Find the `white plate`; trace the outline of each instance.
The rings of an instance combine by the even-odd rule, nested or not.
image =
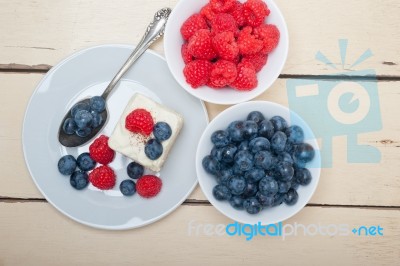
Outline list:
[[[130,160],[118,154],[110,165],[118,175],[115,189],[103,192],[91,186],[81,191],[77,191],[70,186],[68,177],[62,175],[58,172],[57,163],[61,156],[68,154],[76,156],[83,152],[87,152],[89,144],[78,148],[66,148],[60,145],[57,138],[59,124],[67,110],[77,101],[88,96],[99,95],[117,72],[132,51],[133,47],[120,45],[105,45],[82,50],[65,59],[47,73],[35,90],[28,105],[24,120],[22,137],[25,160],[33,180],[48,202],[64,214],[76,221],[89,226],[105,229],[125,229],[143,226],[158,220],[170,213],[186,199],[197,184],[195,168],[195,156],[197,143],[208,122],[206,110],[202,102],[183,91],[170,74],[165,59],[153,52],[147,50],[125,75],[107,101],[110,118],[102,134],[110,135],[126,104],[135,93],[140,92],[184,115],[184,126],[162,170],[159,174],[163,182],[162,191],[153,199],[143,199],[137,193],[132,197],[124,197],[119,190],[119,185],[122,180],[127,179],[126,167]]]
[[[289,47],[289,38],[288,31],[284,17],[278,7],[273,0],[264,0],[271,12],[267,18],[266,23],[276,25],[280,32],[280,40],[278,46],[269,54],[267,63],[257,75],[258,81],[258,86],[250,91],[239,91],[231,88],[215,89],[205,86],[194,89],[187,83],[183,74],[184,64],[181,54],[181,48],[183,41],[180,31],[181,26],[188,17],[195,13],[199,13],[201,8],[209,2],[209,0],[180,0],[172,11],[165,29],[164,44],[164,49],[166,58],[170,71],[181,86],[188,92],[200,99],[209,102],[219,104],[234,104],[250,100],[258,96],[269,88],[273,84],[280,74],[286,61]],[[240,0],[240,2],[245,2],[245,0]]]
[[[204,132],[199,142],[196,157],[196,166],[198,179],[203,192],[215,208],[228,217],[239,222],[249,224],[256,224],[259,222],[263,225],[278,223],[291,217],[301,210],[308,202],[311,198],[317,187],[320,175],[321,159],[317,141],[311,129],[303,119],[295,113],[284,106],[274,103],[266,101],[252,101],[250,102],[242,103],[229,108],[225,110],[212,120]],[[214,131],[227,128],[230,123],[236,120],[245,120],[249,112],[256,110],[262,112],[265,117],[269,119],[276,115],[282,116],[287,121],[289,125],[297,125],[303,128],[306,143],[312,145],[315,151],[315,158],[305,166],[309,169],[312,176],[312,180],[310,184],[306,186],[300,186],[297,191],[299,196],[298,201],[295,205],[289,206],[285,204],[275,207],[263,210],[259,213],[255,215],[249,215],[245,210],[240,211],[235,209],[226,201],[219,201],[215,199],[212,193],[212,189],[217,183],[215,178],[204,170],[202,166],[202,159],[209,154],[213,146],[210,139],[211,135]]]

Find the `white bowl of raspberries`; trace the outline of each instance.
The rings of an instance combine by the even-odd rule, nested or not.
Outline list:
[[[241,223],[252,224],[260,223],[264,225],[278,223],[291,217],[301,210],[309,201],[316,189],[319,180],[321,163],[318,144],[312,131],[304,120],[286,107],[275,103],[264,101],[251,101],[230,107],[213,119],[204,132],[199,142],[196,157],[196,169],[199,182],[203,192],[212,205],[226,216]]]
[[[253,99],[269,88],[278,77],[282,70],[286,60],[288,51],[288,33],[285,21],[279,9],[272,0],[181,0],[172,11],[165,30],[164,45],[165,55],[170,71],[181,86],[191,94],[200,99],[209,102],[219,104],[235,104]]]

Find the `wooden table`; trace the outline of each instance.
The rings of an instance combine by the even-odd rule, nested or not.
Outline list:
[[[242,237],[223,236],[189,233],[189,224],[228,224],[232,222],[210,205],[198,187],[178,209],[160,221],[142,228],[124,231],[108,231],[93,229],[77,223],[64,216],[49,204],[37,190],[26,168],[22,152],[21,133],[24,112],[28,101],[36,86],[50,68],[65,57],[78,50],[95,45],[112,43],[131,44],[137,43],[154,12],[164,6],[174,7],[176,0],[162,0],[142,1],[138,0],[92,1],[69,0],[11,1],[0,0],[0,153],[1,157],[0,214],[0,265],[116,265],[120,264],[227,265],[399,265],[400,259],[400,126],[399,122],[400,82],[400,2],[393,0],[331,0],[276,1],[286,19],[290,36],[290,46],[288,60],[281,76],[269,90],[258,98],[288,105],[286,82],[292,79],[347,81],[366,80],[362,75],[350,80],[332,75],[338,72],[351,74],[353,70],[372,69],[376,74],[382,124],[381,130],[358,135],[358,143],[377,147],[381,153],[381,163],[363,164],[348,163],[346,159],[346,135],[333,137],[333,167],[323,169],[317,190],[307,207],[286,222],[304,224],[346,224],[352,227],[381,225],[384,236],[321,236],[292,236],[285,239],[274,237],[256,237],[249,242]],[[343,69],[339,54],[338,39],[348,39],[348,56]],[[349,66],[368,48],[374,55],[353,69]],[[336,70],[315,59],[318,50],[332,60]],[[227,107],[207,104],[210,119]],[[163,55],[162,41],[152,47]]]

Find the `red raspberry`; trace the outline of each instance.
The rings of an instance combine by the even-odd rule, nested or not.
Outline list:
[[[200,10],[200,14],[204,16],[207,21],[210,26],[211,24],[211,23],[214,19],[216,15],[216,14],[212,9],[211,4],[207,4]]]
[[[188,50],[190,54],[191,54],[197,59],[211,60],[216,57],[216,53],[213,48],[212,43],[212,38],[209,30],[203,29],[201,29],[196,32],[190,39],[188,45]]]
[[[236,1],[234,6],[230,12],[230,13],[234,18],[238,26],[240,27],[245,25],[245,18],[243,12],[243,4],[238,1]]]
[[[238,30],[237,24],[233,16],[229,14],[225,13],[221,13],[216,15],[212,23],[212,27],[211,29],[213,33],[218,33],[227,31],[230,32],[236,33]]]
[[[242,58],[241,62],[244,63],[251,63],[254,67],[256,72],[259,72],[262,68],[267,62],[268,56],[267,54],[257,53],[258,54],[248,55]]]
[[[115,151],[111,149],[108,145],[108,137],[104,135],[102,135],[95,139],[94,141],[89,147],[89,153],[91,158],[95,161],[102,164],[108,164],[113,161],[115,155]]]
[[[237,90],[246,91],[254,89],[258,84],[257,75],[256,77],[256,72],[252,64],[248,63],[239,63],[237,67],[237,77],[234,82],[233,81],[230,85]]]
[[[210,3],[213,10],[218,13],[225,12],[226,12],[230,11],[233,7],[235,3],[236,0],[210,0]]]
[[[216,34],[213,39],[213,45],[215,50],[221,59],[229,60],[230,61],[234,61],[238,56],[239,52],[239,48],[235,40],[233,32],[223,32]]]
[[[92,184],[94,186],[102,190],[106,190],[111,189],[115,186],[116,180],[116,176],[114,172],[109,166],[103,165],[94,169],[89,175],[89,180]]]
[[[243,13],[245,20],[246,25],[248,25],[252,27],[256,27],[261,25],[265,20],[266,16],[268,16],[270,12],[265,2],[261,0],[249,0],[243,4]]]
[[[186,82],[190,84],[193,88],[196,88],[206,84],[207,83],[209,79],[212,66],[212,63],[208,61],[204,60],[194,60],[186,65],[183,71],[186,79]]]
[[[180,31],[184,40],[189,40],[195,33],[196,32],[201,29],[208,29],[208,26],[203,16],[199,14],[195,14],[191,16],[182,24]]]
[[[274,25],[270,24],[263,24],[256,28],[254,28],[253,32],[256,37],[257,38],[263,42],[263,47],[260,51],[265,54],[269,53],[274,49],[275,49],[279,42],[280,37],[280,33],[278,28]]]
[[[190,54],[187,47],[189,45],[186,43],[184,43],[181,48],[181,54],[185,64],[186,64],[194,60],[193,56]]]
[[[236,65],[233,62],[224,60],[218,60],[213,66],[211,73],[209,82],[207,85],[214,88],[221,88],[226,86],[231,83],[236,79],[237,73]]]
[[[152,133],[153,129],[154,123],[151,113],[144,109],[135,109],[129,114],[127,116],[125,120],[125,128],[134,133],[138,133],[143,135],[148,136]]]
[[[160,192],[162,185],[162,180],[156,176],[152,175],[145,175],[141,177],[140,177],[136,183],[136,190],[140,196],[144,197],[145,198],[150,198],[155,196]]]
[[[248,26],[243,28],[241,32],[239,33],[237,41],[240,53],[243,55],[254,54],[258,53],[263,47],[263,42],[255,37],[252,33],[253,29]]]

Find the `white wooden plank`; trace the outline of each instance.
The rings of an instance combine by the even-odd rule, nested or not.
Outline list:
[[[399,15],[400,2],[395,0],[357,0],[349,1],[343,0],[331,1],[327,0],[315,1],[310,0],[300,1],[292,1],[276,0],[287,22],[290,36],[290,46],[288,59],[283,74],[332,74],[345,71],[350,73],[354,70],[373,69],[380,75],[398,75],[400,68],[400,51],[397,46],[400,41]],[[73,0],[69,1],[29,1],[17,0],[15,1],[0,1],[0,32],[2,36],[0,44],[0,64],[2,69],[11,63],[30,65],[46,64],[53,65],[73,52],[91,46],[109,43],[134,44],[139,41],[145,28],[156,10],[165,6],[174,7],[178,0],[129,1],[119,0],[106,2]],[[338,43],[338,39],[348,39],[347,56],[343,71]],[[315,55],[319,50],[338,68],[335,70],[315,59]],[[374,56],[355,67],[349,68],[369,48]],[[156,51],[163,53],[162,41],[153,46]]]

